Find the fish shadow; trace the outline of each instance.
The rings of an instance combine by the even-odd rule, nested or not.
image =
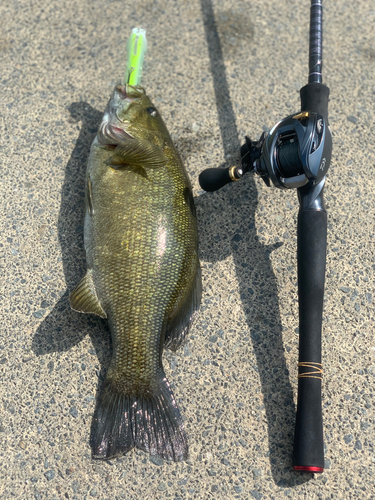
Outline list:
[[[96,353],[103,371],[109,366],[111,347],[111,340],[108,326],[106,321],[91,315],[81,315],[71,309],[69,302],[69,295],[86,272],[86,263],[83,236],[85,173],[87,161],[91,145],[97,132],[103,113],[95,109],[86,102],[77,102],[70,105],[68,109],[71,115],[70,122],[81,124],[79,136],[65,169],[65,176],[61,194],[61,202],[58,220],[58,236],[67,291],[63,294],[36,331],[32,343],[32,350],[38,357],[54,352],[63,352],[68,351],[83,340],[86,335],[90,336],[95,352],[90,348],[91,355]]]
[[[223,260],[231,254],[234,261],[240,296],[256,360],[263,396],[268,429],[269,457],[272,476],[276,484],[281,487],[292,487],[310,480],[313,474],[293,473],[291,460],[293,443],[295,418],[295,408],[291,383],[285,357],[276,277],[269,256],[281,243],[265,246],[259,239],[255,223],[255,215],[258,203],[258,197],[256,185],[252,175],[248,175],[240,182],[231,184],[214,193],[207,193],[197,199],[197,209],[200,239],[200,256],[203,261],[212,262]],[[224,163],[221,167],[227,167],[234,164],[234,157],[239,162],[241,144],[239,140],[235,114],[231,100],[223,54],[224,42],[222,20],[219,13],[216,20],[211,0],[200,0],[206,37],[220,129],[225,158],[231,157],[230,164]],[[236,23],[230,19],[231,13],[225,11],[225,27]],[[251,29],[249,29],[248,45],[252,43]]]

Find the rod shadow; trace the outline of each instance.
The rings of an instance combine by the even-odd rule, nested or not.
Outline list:
[[[264,245],[258,239],[255,223],[255,216],[258,200],[257,189],[252,175],[248,175],[241,182],[228,185],[218,192],[205,194],[198,199],[200,246],[201,260],[213,262],[224,259],[231,254],[234,260],[242,304],[249,330],[253,349],[256,357],[264,400],[268,429],[269,453],[271,469],[274,481],[280,486],[291,486],[311,480],[312,474],[295,474],[292,470],[291,458],[294,432],[295,410],[293,399],[293,392],[285,359],[276,279],[269,258],[271,252],[280,245]],[[239,162],[240,145],[234,110],[230,99],[222,48],[211,0],[200,0],[209,54],[221,134],[225,157],[234,152]]]
[[[53,352],[64,352],[76,345],[88,334],[89,334],[102,368],[108,367],[111,340],[107,322],[91,315],[82,315],[70,309],[69,295],[84,275],[86,267],[86,261],[83,240],[84,196],[86,164],[91,144],[97,132],[103,113],[98,111],[85,102],[80,102],[69,105],[71,119],[76,123],[81,123],[79,136],[70,158],[66,166],[64,182],[62,189],[60,210],[58,220],[58,235],[67,290],[49,314],[40,325],[33,338],[32,349],[35,354],[40,356]]]

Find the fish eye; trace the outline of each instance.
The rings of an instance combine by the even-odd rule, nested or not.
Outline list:
[[[157,110],[153,107],[148,107],[146,110],[150,115],[155,117],[156,115],[157,117]]]

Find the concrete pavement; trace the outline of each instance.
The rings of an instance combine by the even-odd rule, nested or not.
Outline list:
[[[325,190],[329,220],[326,283],[323,326],[323,405],[326,469],[323,475],[297,474],[290,469],[295,413],[298,348],[298,314],[296,260],[296,224],[298,205],[296,193],[267,188],[259,178],[248,177],[213,194],[201,192],[197,177],[205,167],[235,164],[245,133],[255,139],[278,120],[300,109],[299,90],[307,81],[309,12],[310,2],[178,0],[102,1],[11,0],[0,5],[0,161],[1,191],[0,296],[2,315],[0,350],[1,389],[0,420],[0,499],[234,499],[374,499],[375,344],[374,337],[374,209],[375,203],[374,152],[375,11],[370,2],[324,2],[324,42],[323,79],[331,90],[329,114],[335,148]],[[105,321],[71,312],[66,298],[84,272],[83,227],[84,174],[89,147],[114,84],[123,78],[126,41],[133,26],[147,28],[148,45],[142,83],[163,116],[185,162],[192,181],[199,223],[203,284],[202,308],[187,345],[175,354],[166,351],[163,362],[185,421],[190,447],[190,460],[184,464],[165,463],[137,450],[107,463],[90,460],[89,436],[99,374],[109,365],[111,343]]]

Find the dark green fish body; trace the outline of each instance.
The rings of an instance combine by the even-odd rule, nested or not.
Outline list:
[[[71,296],[72,308],[82,312],[90,312],[108,318],[113,342],[113,356],[96,410],[91,433],[91,442],[94,458],[108,458],[125,453],[135,446],[166,459],[182,460],[187,458],[188,448],[180,414],[163,370],[161,357],[164,346],[175,350],[182,342],[199,306],[201,291],[201,280],[197,244],[197,226],[190,183],[177,151],[161,118],[141,87],[117,87],[104,115],[97,137],[92,146],[88,163],[87,177],[85,227],[84,232],[88,272]]]

